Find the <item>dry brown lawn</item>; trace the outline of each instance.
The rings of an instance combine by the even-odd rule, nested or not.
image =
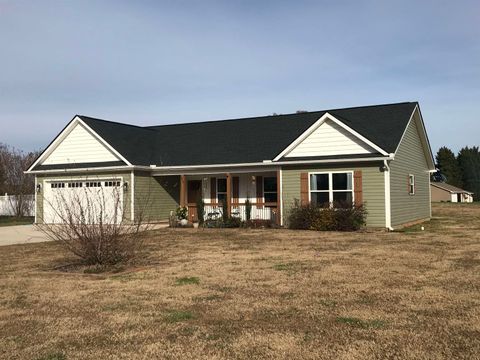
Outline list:
[[[0,357],[6,359],[311,359],[325,358],[346,359],[431,359],[480,359],[480,205],[434,205],[434,218],[422,233],[418,225],[403,232],[322,233],[281,230],[164,230],[153,233],[144,260],[134,271],[103,275],[58,271],[58,266],[72,261],[57,244],[49,243],[0,247]]]

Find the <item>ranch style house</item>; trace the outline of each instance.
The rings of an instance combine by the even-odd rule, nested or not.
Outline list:
[[[165,221],[178,206],[187,206],[189,220],[196,221],[196,206],[199,196],[205,201],[205,214],[220,210],[225,201],[229,215],[245,218],[245,202],[248,198],[252,205],[251,219],[270,220],[283,227],[287,224],[289,211],[295,202],[321,204],[343,201],[365,205],[368,212],[366,226],[391,229],[404,225],[429,219],[431,215],[430,175],[435,169],[432,153],[418,102],[399,103],[237,119],[142,127],[97,119],[81,115],[75,116],[26,171],[35,175],[35,223],[62,223],[54,200],[55,196],[70,197],[87,189],[102,190],[102,196],[119,193],[122,221],[134,222],[139,214],[155,222]],[[114,212],[114,202],[107,203],[105,213]],[[90,196],[99,196],[99,192],[89,191]]]

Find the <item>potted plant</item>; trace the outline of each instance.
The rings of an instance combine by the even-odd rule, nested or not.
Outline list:
[[[181,206],[177,208],[176,213],[177,218],[181,226],[186,226],[188,223],[188,208],[185,206]]]

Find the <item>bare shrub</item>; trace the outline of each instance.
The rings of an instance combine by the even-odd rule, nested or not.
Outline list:
[[[49,238],[60,243],[70,252],[77,256],[87,265],[100,265],[105,266],[128,262],[134,259],[143,246],[144,232],[150,227],[143,217],[143,212],[136,213],[135,223],[126,218],[121,182],[94,179],[81,182],[75,181],[70,182],[64,181],[51,201],[47,204],[54,213],[54,224],[43,224],[40,228]],[[75,187],[74,191],[63,191],[66,187]],[[110,183],[109,192],[102,184]]]

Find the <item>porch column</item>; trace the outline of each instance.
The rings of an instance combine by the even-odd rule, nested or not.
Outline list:
[[[226,197],[227,195],[227,211],[229,217],[231,214],[232,196],[232,178],[230,173],[227,173],[226,176],[227,186],[226,190],[227,192]]]
[[[280,226],[281,224],[282,215],[281,202],[281,196],[282,198],[281,190],[282,190],[280,185],[281,183],[281,171],[279,170],[278,169],[276,173],[277,189],[277,209],[276,224]]]
[[[185,205],[186,207],[186,177],[185,175],[181,175],[180,180],[180,206],[184,207]]]

